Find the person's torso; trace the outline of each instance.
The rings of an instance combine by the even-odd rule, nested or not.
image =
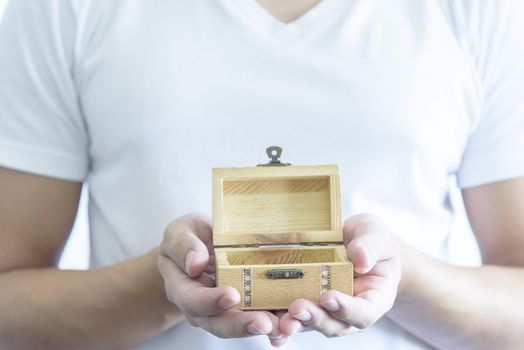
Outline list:
[[[211,213],[211,168],[217,166],[252,166],[265,161],[265,147],[277,144],[284,149],[283,160],[297,165],[340,164],[343,217],[367,211],[382,217],[394,232],[419,249],[437,258],[445,258],[445,244],[452,218],[448,200],[449,177],[458,169],[468,136],[478,114],[480,102],[477,79],[471,60],[464,52],[436,1],[367,1],[325,0],[297,21],[286,25],[269,16],[254,0],[186,1],[151,0],[87,1],[79,13],[75,75],[80,100],[90,138],[91,169],[89,174],[92,266],[105,266],[143,253],[160,243],[167,222],[189,212]],[[265,339],[219,340],[184,323],[146,345],[143,349],[184,348],[252,348],[269,346]],[[386,319],[369,331],[353,336],[327,341],[335,348],[400,349],[419,348],[423,345]],[[289,348],[314,349],[327,340],[315,333],[292,338]]]

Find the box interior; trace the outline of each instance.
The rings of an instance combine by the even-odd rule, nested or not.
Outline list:
[[[342,244],[330,247],[322,247],[316,248],[312,247],[304,248],[295,247],[291,248],[240,248],[222,248],[217,253],[217,262],[221,265],[228,265],[232,266],[239,265],[263,265],[296,264],[319,263],[324,263],[347,262],[345,247]]]
[[[270,179],[266,178],[245,180],[223,180],[223,211],[224,233],[230,232],[250,234],[265,233],[281,233],[319,231],[331,231],[333,226],[332,220],[330,178],[328,175],[303,178],[278,178]]]

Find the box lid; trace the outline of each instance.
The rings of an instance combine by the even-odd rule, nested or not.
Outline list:
[[[215,246],[255,245],[325,242],[342,242],[342,230],[339,171],[337,165],[323,165],[319,166],[278,166],[235,168],[213,168],[213,237]]]

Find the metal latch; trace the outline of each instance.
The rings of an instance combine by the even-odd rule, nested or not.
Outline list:
[[[266,277],[270,279],[296,279],[303,278],[304,274],[303,270],[299,269],[275,269],[271,270],[266,271]]]
[[[292,164],[286,163],[281,163],[280,159],[282,152],[282,148],[277,146],[271,146],[266,149],[266,152],[269,158],[270,158],[270,162],[265,164],[260,164],[257,166],[289,166]]]

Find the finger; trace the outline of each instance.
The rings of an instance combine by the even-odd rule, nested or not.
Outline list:
[[[391,234],[383,223],[377,217],[367,214],[361,214],[353,217],[346,221],[344,227],[344,242],[347,248],[347,256],[353,262],[355,272],[361,274],[366,274],[375,266],[377,262],[393,258],[396,254],[396,246]]]
[[[159,271],[164,279],[167,298],[186,314],[194,317],[213,316],[218,315],[238,304],[240,301],[240,295],[233,287],[210,287],[210,277],[206,275],[202,275],[195,279],[190,278],[173,263],[173,261],[166,257],[160,255],[158,265]]]
[[[277,310],[273,312],[280,320],[287,312],[286,310],[285,310]]]
[[[353,289],[353,296],[358,296],[362,293],[369,290],[389,290],[393,291],[394,289],[390,287],[395,281],[391,278],[386,278],[381,276],[371,275],[376,271],[375,267],[368,275],[361,276],[354,278]],[[377,266],[381,264],[379,263]]]
[[[345,323],[361,330],[369,327],[373,324],[386,312],[391,308],[388,298],[384,298],[381,293],[375,290],[364,292],[363,296],[355,297],[351,297],[340,292],[332,290],[322,294],[320,298],[320,303],[332,316]]]
[[[209,257],[208,265],[205,270],[204,272],[210,274],[215,274],[216,272],[216,257],[213,255]]]
[[[166,256],[175,262],[178,267],[190,276],[195,277],[200,275],[208,268],[210,256],[210,252],[212,252],[212,231],[211,226],[208,221],[204,217],[197,214],[191,214],[178,219],[172,222],[167,228],[160,249],[161,254]]]
[[[197,318],[193,320],[195,324],[220,338],[237,338],[248,337],[256,335],[269,335],[273,330],[273,326],[276,316],[268,312],[253,311],[251,312],[244,312],[237,310],[229,310],[220,315],[212,317],[205,317]]]
[[[280,326],[279,326],[281,331],[285,336],[290,337],[303,330],[303,326],[301,322],[293,317],[288,313],[286,313],[281,317],[280,322]]]
[[[281,332],[280,327],[280,322],[281,316],[285,313],[281,311],[277,311],[276,313],[272,314],[271,314],[270,318],[272,322],[272,330],[268,335],[271,345],[275,347],[279,347],[283,345],[287,342],[287,337]]]
[[[276,339],[271,339],[270,337],[270,342],[273,347],[280,347],[286,344],[288,339],[288,337],[283,335],[280,338]]]
[[[289,314],[294,318],[298,320],[303,324],[314,329],[330,338],[340,336],[357,332],[359,330],[354,327],[333,317],[323,308],[319,305],[304,299],[299,299],[292,303],[289,308]]]
[[[395,295],[401,278],[401,267],[399,259],[391,259],[383,261],[377,263],[370,272],[364,275],[357,275],[354,280],[353,289],[353,295],[357,296],[364,291],[373,289],[375,290],[386,291]]]

